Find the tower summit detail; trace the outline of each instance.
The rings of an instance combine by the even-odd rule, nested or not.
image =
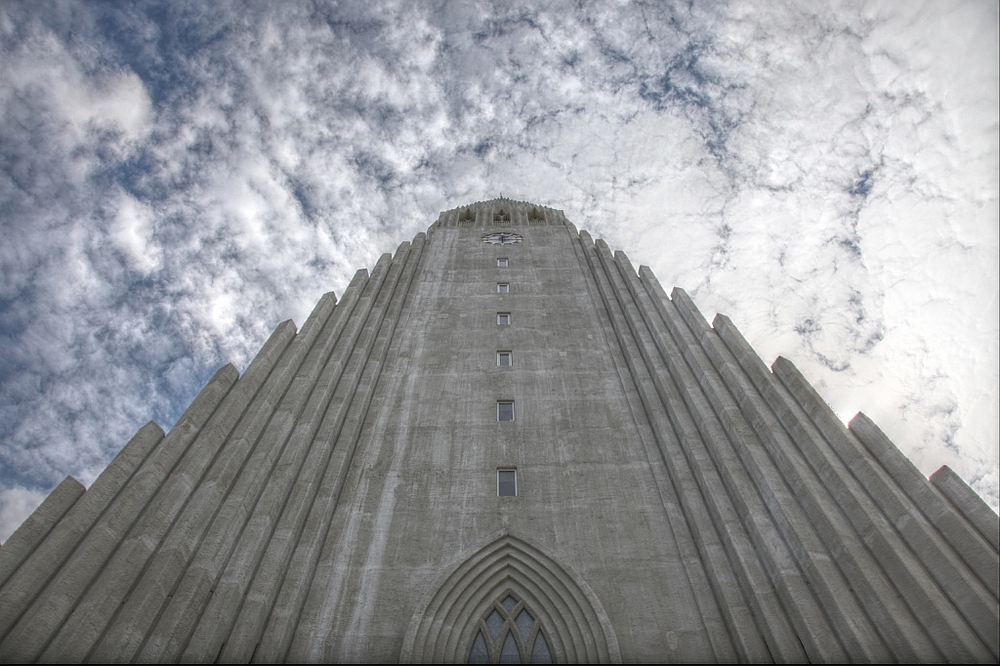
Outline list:
[[[326,293],[299,331],[290,320],[280,324],[242,376],[229,364],[217,372],[167,435],[154,422],[143,426],[89,489],[68,477],[0,550],[0,661],[458,661],[462,662],[693,661],[996,661],[998,657],[998,517],[946,466],[926,480],[863,413],[846,428],[790,362],[779,357],[769,370],[724,315],[708,324],[682,289],[667,295],[651,272],[574,227],[559,210],[502,198],[445,211],[431,227],[354,277],[340,300]]]

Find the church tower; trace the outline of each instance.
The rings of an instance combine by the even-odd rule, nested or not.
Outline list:
[[[559,210],[502,198],[444,211],[431,227],[354,277],[340,300],[325,294],[301,329],[281,323],[241,377],[230,364],[218,371],[167,435],[153,422],[142,428],[88,490],[68,477],[0,550],[0,661],[384,661],[449,662],[793,661],[997,661],[998,655],[998,517],[946,466],[927,480],[862,413],[846,427],[787,359],[766,367],[725,316],[708,324],[682,289],[667,295],[650,271],[574,227]]]

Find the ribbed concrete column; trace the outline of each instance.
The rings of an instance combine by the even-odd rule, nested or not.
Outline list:
[[[330,468],[339,471],[340,466],[349,467],[361,428],[379,377],[383,360],[395,329],[395,325],[422,255],[424,238],[421,234],[414,241],[414,248],[410,250],[407,243],[401,246],[391,267],[391,276],[377,296],[375,305],[348,363],[347,375],[354,379],[342,387],[351,391],[338,401],[340,385],[335,394],[337,424],[333,425],[329,411],[317,437],[326,441],[334,441],[334,455],[343,450],[344,457],[339,460],[331,459]],[[315,640],[314,647],[319,646],[330,627],[311,625],[317,611],[309,606],[311,592],[314,605],[321,607],[331,602],[329,598],[315,596],[318,590],[326,590],[331,582],[328,569],[320,564],[307,573],[305,580],[311,579],[312,583],[303,587],[301,592],[305,594],[296,619],[295,600],[289,600],[293,605],[285,619],[296,624],[292,636],[303,633]],[[337,536],[328,526],[325,533],[326,543],[321,550],[320,562],[330,562],[329,551],[336,548]],[[268,638],[268,650],[295,650],[295,642],[280,645]],[[335,512],[336,506],[329,497],[317,496],[316,502],[321,507]],[[266,631],[279,630],[285,638],[288,625],[280,627],[269,625]],[[319,544],[312,540],[318,534],[311,534],[305,550],[310,550]],[[323,434],[328,423],[334,432]]]
[[[192,464],[189,476],[194,482],[184,490],[186,503],[170,528],[161,539],[159,547],[144,572],[122,604],[109,630],[90,653],[93,660],[131,658],[139,648],[144,637],[158,616],[201,541],[229,485],[227,481],[242,464],[248,449],[266,423],[269,415],[265,406],[272,403],[285,389],[303,354],[296,352],[296,343],[306,335],[306,327],[296,336],[294,323],[286,322],[281,324],[247,370],[241,382],[249,403],[231,430],[219,429],[223,438],[203,447],[203,456]],[[321,299],[310,320],[318,313],[324,320],[333,308],[335,300],[329,295]]]
[[[687,464],[674,430],[669,427],[655,432],[632,373],[624,357],[606,305],[600,318],[607,348],[612,356],[644,447],[683,565],[715,654],[718,661],[751,660],[751,655],[759,654],[762,659],[769,658],[767,648],[737,583],[693,477],[687,469]],[[573,246],[594,303],[604,303],[585,251],[593,253],[593,243],[586,231],[578,233],[568,221],[566,225],[574,241]],[[661,378],[673,387],[668,374]],[[693,425],[688,424],[691,432],[695,432]]]
[[[750,660],[767,658],[772,654],[783,654],[790,650],[793,655],[803,656],[782,611],[759,616],[764,621],[760,627],[756,624],[725,556],[725,547],[719,543],[736,544],[747,538],[691,417],[685,409],[683,400],[668,379],[668,373],[649,372],[628,330],[625,316],[615,295],[623,291],[613,289],[606,268],[608,256],[602,257],[600,241],[587,252],[596,281],[634,380],[637,384],[649,419],[665,453],[671,458],[667,468],[679,472],[671,477],[682,491],[685,507],[696,519],[689,522],[706,560],[715,600],[723,614],[731,640],[739,656]],[[758,562],[746,562],[750,577],[765,578]],[[715,513],[714,519],[707,514],[702,495],[708,499]],[[763,608],[777,601],[773,596],[759,600]],[[752,552],[738,547],[731,554]],[[721,541],[714,529],[723,531]],[[678,440],[673,438],[673,428],[677,429]],[[692,481],[696,480],[701,486],[701,493]],[[750,583],[748,578],[741,581],[744,585]],[[759,601],[751,598],[751,605]]]
[[[314,386],[324,366],[322,362],[308,363],[308,358],[322,353],[325,345],[316,350],[317,334],[327,330],[328,320],[317,328],[314,337],[301,339],[295,347],[295,360],[284,369],[283,390],[257,409],[266,415],[266,425],[252,437],[241,438],[239,464],[226,469],[224,474],[226,493],[206,532],[206,536],[174,590],[168,603],[150,631],[138,657],[141,661],[175,661],[179,659],[206,606],[210,600],[219,577],[279,459]],[[378,288],[388,273],[389,259],[384,257],[376,266],[370,279],[365,282],[366,289]],[[361,307],[367,308],[371,299],[362,301]],[[331,316],[336,317],[341,308],[337,308]]]
[[[948,466],[944,465],[928,478],[934,486],[951,504],[958,515],[968,521],[970,527],[976,530],[993,548],[995,553],[1000,547],[1000,518],[979,496],[971,487]]]
[[[212,599],[203,613],[203,618],[211,618],[211,622],[202,621],[197,632],[208,626],[230,647],[251,642],[251,649],[240,661],[249,661],[277,589],[287,569],[289,556],[305,516],[306,498],[314,489],[313,477],[321,475],[328,461],[330,443],[316,439],[316,435],[335,389],[342,378],[346,356],[361,328],[354,323],[369,312],[366,306],[358,307],[364,283],[353,281],[346,291],[335,322],[323,335],[322,359],[316,361],[323,369],[298,420],[303,426],[292,430],[284,455],[292,460],[279,462],[277,468],[283,474],[272,476],[258,505],[268,510],[266,517],[255,515],[250,524],[264,520],[277,522],[272,531],[247,529],[242,536],[222,575]],[[252,579],[244,576],[237,562],[256,570]],[[241,595],[219,609],[213,610],[221,599],[233,597],[234,593]],[[248,556],[261,558],[258,564],[244,564]]]
[[[726,436],[701,388],[695,373],[685,361],[684,353],[676,343],[676,332],[684,326],[662,288],[651,274],[643,274],[642,283],[650,298],[649,323],[657,333],[655,337],[660,356],[677,384],[680,394],[664,402],[670,410],[673,404],[685,404],[694,418],[682,439],[685,453],[692,460],[692,469],[701,486],[701,491],[712,511],[711,519],[722,534],[722,541],[729,553],[729,559],[738,565],[735,570],[739,584],[753,611],[753,618],[766,637],[771,658],[781,661],[805,661],[806,655],[789,618],[752,544],[709,449],[709,443],[724,440]],[[719,579],[720,594],[732,595],[735,589],[726,579]],[[684,422],[687,418],[683,410],[677,410],[670,414],[675,423]]]
[[[379,296],[377,316],[373,316],[365,332],[366,341],[363,348],[356,348],[350,364],[357,368],[360,379],[353,389],[350,406],[336,436],[335,450],[343,450],[346,454],[341,464],[349,466],[358,443],[359,436],[380,378],[385,358],[395,332],[395,327],[422,256],[424,238],[421,234],[415,240],[414,249],[408,253],[401,251],[391,267],[396,279]],[[294,638],[289,648],[289,660],[297,660],[299,654],[318,649],[325,643],[331,628],[317,621],[336,597],[335,582],[329,567],[323,564],[332,562],[331,552],[339,541],[339,535],[331,529],[327,533],[319,564],[313,571],[312,581],[300,612],[294,636],[306,638],[298,644]],[[325,659],[321,655],[310,654],[309,660]]]
[[[38,552],[32,552],[30,568],[38,570],[28,574],[28,578],[34,581],[34,586],[43,585],[73,551],[76,546],[139,465],[164,436],[162,429],[155,423],[149,422],[134,435],[92,485],[90,491],[82,495],[87,499],[73,501],[36,547]],[[82,486],[74,479],[68,484],[69,479],[59,486],[66,486],[71,494],[57,500],[59,505],[69,502],[70,497],[83,493]],[[9,542],[15,548],[3,558],[13,568],[5,572],[1,580],[5,580],[13,575],[16,568],[17,546]],[[0,594],[0,602],[12,604],[11,597],[6,597],[7,590]],[[23,595],[32,586],[20,588]],[[25,584],[12,583],[12,589]]]
[[[989,542],[984,539],[937,493],[927,479],[898,449],[866,415],[859,413],[851,423],[851,430],[881,462],[884,468],[910,498],[915,506],[939,532],[953,549],[967,563],[971,576],[977,575],[992,597],[996,598],[1000,592],[1000,573],[997,569],[995,551]],[[942,550],[947,551],[947,547],[941,543]]]
[[[318,385],[300,420],[310,427],[297,429],[294,436],[300,441],[287,449],[301,451],[298,460],[280,464],[279,468],[296,469],[295,474],[288,476],[286,487],[279,487],[272,476],[274,496],[269,500],[265,494],[258,506],[271,506],[275,512],[284,505],[281,515],[285,525],[281,538],[272,539],[268,528],[269,543],[262,540],[245,547],[246,554],[236,551],[203,615],[212,621],[199,624],[187,648],[189,654],[219,654],[223,661],[248,662],[252,657],[298,533],[313,498],[319,475],[328,463],[331,441],[315,438],[336,385],[331,376],[320,392]],[[422,233],[410,244],[401,245],[393,261],[404,265],[370,355],[369,363],[377,362],[380,371],[422,252],[424,237]],[[254,589],[243,573],[247,568],[256,570]],[[276,513],[265,527],[269,528],[279,520]],[[305,465],[306,453],[312,461],[311,465]]]
[[[85,487],[71,476],[67,476],[46,498],[8,539],[0,550],[0,587],[36,548],[85,491]]]
[[[901,453],[875,424],[860,412],[850,423],[850,429],[878,460],[911,501],[908,513],[928,537],[915,550],[927,568],[994,656],[1000,655],[1000,635],[996,632],[1000,619],[996,590],[998,571],[994,560],[982,540],[974,539],[970,530],[953,516],[953,511],[936,493],[916,467]],[[979,577],[960,557],[934,527],[957,531],[956,539],[966,555],[981,567]],[[924,517],[934,526],[924,524]]]
[[[276,332],[287,345],[267,344],[254,360],[245,377],[266,374],[255,371],[256,367],[270,366],[271,370],[254,397],[250,407],[238,423],[202,480],[193,491],[182,513],[162,542],[156,555],[122,607],[114,624],[92,653],[103,657],[103,651],[108,650],[120,659],[134,654],[183,572],[217,510],[235,475],[242,465],[250,448],[267,422],[274,404],[280,399],[309,346],[334,307],[335,299],[331,293],[323,297],[297,336],[290,338],[295,333],[293,324],[286,322]]]
[[[371,515],[371,521],[362,520],[362,535],[358,540],[342,538],[345,531],[335,519],[330,534],[336,533],[344,553],[351,552],[365,562],[360,577],[352,579],[344,586],[338,582],[328,589],[331,594],[358,600],[346,606],[332,602],[315,589],[311,592],[323,601],[322,613],[338,612],[341,617],[342,629],[331,631],[327,623],[321,622],[318,636],[324,643],[323,650],[313,645],[313,654],[323,654],[322,660],[365,660],[370,656],[371,644],[350,640],[348,636],[359,635],[378,622],[379,594],[382,567],[373,564],[392,556],[385,552],[393,534],[389,527],[396,507],[398,481],[406,472],[404,461],[410,453],[410,432],[406,425],[390,434],[385,430],[388,419],[380,405],[395,405],[404,387],[412,387],[413,375],[389,356],[398,349],[400,338],[413,339],[412,327],[407,333],[397,336],[396,331],[407,324],[406,317],[419,307],[409,295],[415,275],[421,263],[408,261],[367,363],[361,384],[366,403],[353,405],[338,439],[338,448],[344,445],[353,452],[352,476],[356,469],[381,469],[383,473],[373,477],[362,471],[369,493],[377,486],[382,497],[378,510]],[[358,516],[352,509],[338,509],[337,515],[355,521]]]
[[[172,613],[182,621],[174,624],[171,644],[183,648],[183,638],[196,627],[200,617],[210,617],[213,626],[228,627],[230,617],[238,611],[240,596],[234,596],[231,584],[223,578],[226,569],[240,568],[243,586],[253,577],[245,574],[256,569],[251,559],[265,546],[270,533],[270,526],[286,500],[288,486],[308,448],[308,441],[303,441],[315,427],[316,411],[325,407],[325,386],[329,383],[327,361],[334,352],[345,323],[349,318],[358,299],[355,293],[347,297],[325,321],[317,318],[316,330],[311,337],[300,340],[302,358],[284,396],[268,411],[269,422],[230,493],[229,498],[250,497],[239,518],[246,520],[243,525],[237,524],[225,535],[226,540],[213,543],[214,558],[204,557],[198,571],[202,583],[187,600],[187,604],[175,604]],[[149,642],[143,654],[150,655],[154,644]],[[206,580],[212,585],[209,591],[203,586]],[[168,626],[162,621],[158,628]]]
[[[839,515],[835,505],[826,494],[821,483],[814,479],[796,450],[796,446],[769,414],[756,414],[754,410],[767,410],[759,400],[742,406],[745,411],[750,409],[750,420],[761,435],[761,440],[772,454],[772,458],[781,464],[783,476],[805,504],[810,524],[820,532],[831,550],[830,554],[814,545],[804,557],[835,560],[842,566],[848,567],[844,574],[852,580],[867,580],[869,569],[854,561],[860,556],[867,565],[873,564],[867,552],[860,544],[842,538],[850,529]],[[875,596],[868,586],[858,586],[847,582],[838,570],[827,582],[829,596],[845,595],[850,599],[852,589],[865,588],[858,593]],[[874,658],[870,652],[878,650],[879,640],[871,634],[875,629],[860,609],[853,605],[854,616],[849,621],[853,623],[865,623],[860,639],[870,644],[869,658]],[[658,284],[648,267],[641,267],[639,271],[643,281],[652,286]],[[619,263],[624,277],[634,275],[624,258]],[[894,598],[895,594],[883,578],[880,589]],[[765,374],[770,374],[754,354],[753,358]],[[753,395],[753,389],[744,385],[744,395]],[[812,576],[822,575],[814,565]],[[882,660],[890,658],[883,648]],[[923,634],[916,634],[913,638],[920,640]],[[904,606],[897,604],[900,610],[905,610]],[[832,512],[832,516],[827,515],[828,510]]]
[[[659,376],[646,355],[651,344],[647,331],[633,330],[635,304],[608,273],[601,255],[601,243],[594,245],[584,231],[580,238],[586,240],[585,255],[594,284],[607,313],[610,326],[637,392],[645,417],[652,428],[660,459],[664,461],[672,486],[678,488],[678,514],[672,522],[683,525],[678,538],[692,555],[701,552],[697,560],[686,563],[687,580],[706,627],[712,647],[720,661],[751,658],[768,654],[765,642],[742,596],[731,569],[724,561],[724,554],[692,475],[684,471],[689,464],[681,450],[683,441],[694,432],[687,414],[671,423],[672,410],[683,409],[683,403],[672,389],[665,390],[661,383],[670,381],[667,375]],[[685,511],[703,516],[705,520],[692,523],[683,516]],[[731,584],[720,585],[720,580]]]
[[[697,339],[711,333],[702,320],[685,321],[697,310],[678,307],[678,301],[687,298],[681,290],[675,289],[671,301],[661,300],[662,311],[668,314],[663,318],[678,350],[693,374],[697,387],[687,388],[684,393],[686,398],[690,395],[707,402],[705,417],[699,424],[711,455],[757,553],[780,600],[788,621],[795,627],[796,638],[815,660],[821,654],[841,654],[844,650],[830,629],[829,623],[780,531],[771,519],[768,508],[754,483],[751,472],[740,458],[740,450],[760,446],[738,408],[727,394],[715,369],[698,344]]]
[[[717,371],[731,398],[739,408],[745,420],[734,423],[738,432],[746,422],[756,434],[756,438],[744,438],[737,451],[744,466],[748,470],[797,562],[807,577],[834,632],[849,653],[857,658],[878,662],[890,659],[890,654],[854,594],[840,567],[845,564],[843,556],[834,558],[816,529],[826,528],[825,540],[840,549],[833,527],[824,523],[823,503],[830,500],[822,488],[813,478],[797,449],[739,365],[715,332],[705,327],[700,338],[701,347]],[[682,296],[676,304],[688,320],[704,323],[691,302]]]
[[[649,303],[639,303],[612,261],[606,245],[599,241],[594,253],[608,282],[608,294],[616,297],[620,316],[636,344],[638,353],[635,357],[634,372],[646,373],[654,388],[649,394],[650,409],[658,416],[670,416],[667,425],[657,425],[656,432],[673,425],[682,443],[672,457],[681,459],[668,466],[673,467],[679,463],[685,468],[690,464],[680,449],[695,450],[701,437],[691,413],[677,389],[658,347],[661,341],[655,339],[663,332],[649,326],[646,320],[653,320],[644,309]],[[700,542],[705,562],[710,563],[709,570],[714,599],[721,609],[740,660],[768,660],[771,653],[745,599],[740,593],[740,586],[727,561],[712,519],[693,486],[688,496],[693,521],[690,526]],[[698,467],[709,465],[708,478],[701,476],[702,482],[716,483],[720,492],[723,486],[705,449]],[[678,483],[690,483],[701,475],[681,472],[675,476]],[[777,640],[772,638],[772,649],[781,651]],[[728,512],[735,523],[739,521],[730,506]]]
[[[799,495],[812,520],[851,583],[849,587],[863,604],[895,658],[901,661],[938,661],[942,657],[893,587],[883,568],[889,562],[898,562],[897,549],[906,549],[898,540],[894,545],[885,544],[885,536],[891,529],[854,478],[830,449],[826,442],[727,317],[718,314],[713,327],[788,433],[801,457],[801,462],[785,447],[786,471],[791,481],[797,476],[803,479],[816,478]],[[878,541],[878,546],[869,551],[865,546],[866,541]],[[881,529],[872,530],[872,524],[881,520]]]
[[[753,605],[757,622],[769,632],[768,644],[775,660],[805,660],[801,644],[790,623],[795,623],[775,594],[775,589],[754,546],[750,543],[741,518],[747,514],[746,498],[733,495],[726,480],[725,459],[717,458],[719,448],[727,439],[713,408],[700,389],[698,375],[706,370],[697,366],[691,367],[683,349],[677,343],[678,335],[687,329],[658,283],[647,278],[644,282],[660,321],[657,339],[661,347],[661,355],[678,384],[683,387],[682,398],[695,417],[695,424],[702,438],[685,439],[685,453],[697,452],[703,461],[693,467],[703,487],[702,492],[712,505],[718,504],[720,497],[737,503],[725,513],[716,510],[714,519],[727,536],[725,541],[730,547],[730,558],[742,562],[737,571],[746,594]],[[705,484],[708,479],[714,479],[715,490]],[[734,537],[745,542],[737,547]],[[694,446],[704,439],[704,448]],[[788,653],[798,650],[798,657]]]
[[[269,474],[258,499],[224,566],[220,568],[212,593],[201,612],[203,619],[196,624],[186,649],[189,655],[215,655],[230,637],[229,632],[253,577],[246,577],[245,571],[256,571],[272,533],[300,473],[308,474],[316,470],[303,470],[303,465],[339,377],[328,365],[329,355],[333,348],[332,341],[329,349],[311,351],[305,365],[325,369],[315,383],[297,380],[289,390],[289,397],[295,396],[295,403],[305,401],[304,407],[291,408],[292,403],[288,398],[274,415],[277,422],[285,420],[284,410],[288,407],[287,422],[296,424],[283,433],[283,441],[273,443],[280,446],[281,452]],[[277,575],[272,566],[270,572]]]
[[[308,516],[302,528],[298,544],[290,543],[295,549],[287,566],[274,581],[268,581],[268,586],[287,584],[278,591],[271,617],[281,617],[280,624],[287,642],[280,648],[276,648],[266,634],[255,657],[270,662],[282,659],[295,627],[295,618],[309,589],[300,582],[310,578],[330,520],[328,512],[332,512],[340,492],[331,490],[328,484],[331,477],[336,478],[342,462],[334,445],[351,401],[351,395],[360,380],[362,364],[358,357],[364,354],[371,338],[370,323],[376,298],[383,292],[382,281],[387,273],[391,256],[384,254],[372,276],[380,280],[366,288],[354,313],[346,322],[336,349],[330,360],[331,372],[338,377],[333,395],[314,440],[323,443],[315,447],[316,453],[330,455],[327,464],[313,472],[324,476],[312,507],[306,507]],[[271,589],[259,593],[266,596],[274,593]]]
[[[160,441],[117,495],[111,491],[119,485],[109,483],[107,495],[96,492],[94,504],[84,503],[87,493],[77,503],[79,514],[72,510],[56,529],[66,525],[67,534],[51,541],[80,542],[67,559],[64,552],[52,559],[67,560],[61,568],[54,566],[36,571],[43,575],[31,579],[14,575],[0,593],[0,631],[6,634],[0,645],[0,661],[29,661],[38,657],[95,577],[100,574],[105,564],[131,526],[192,442],[200,429],[214,413],[239,376],[231,364],[220,369],[201,392],[168,435]],[[27,598],[40,594],[40,598],[18,617],[19,612],[27,606]],[[78,530],[87,530],[81,541]],[[144,444],[156,437],[143,437]],[[19,600],[12,601],[5,597],[9,594]],[[42,594],[41,587],[52,578]]]
[[[350,397],[360,378],[360,365],[354,352],[368,327],[368,319],[375,297],[381,292],[369,289],[363,297],[367,305],[349,320],[342,337],[345,341],[331,358],[336,374],[340,377],[326,413],[315,438],[321,445],[314,447],[315,453],[329,455],[326,464],[313,472],[324,476],[311,506],[304,507],[308,513],[297,547],[294,541],[288,545],[295,547],[290,560],[286,567],[276,579],[267,583],[268,587],[279,586],[276,599],[272,604],[275,610],[260,608],[255,602],[246,612],[271,611],[271,618],[277,618],[286,641],[281,649],[274,648],[271,640],[265,636],[256,657],[271,662],[281,659],[289,644],[301,604],[308,590],[293,583],[310,578],[330,521],[328,512],[332,512],[339,494],[339,485],[335,491],[330,486],[345,463],[334,447],[339,430],[343,424],[344,416],[350,405]],[[263,596],[276,593],[269,589],[259,593]]]
[[[287,321],[277,328],[264,348],[198,433],[188,451],[178,462],[94,582],[43,654],[43,659],[57,661],[83,659],[102,635],[116,613],[120,613],[126,598],[150,559],[154,554],[220,449],[270,372],[273,365],[294,335],[294,325]],[[159,603],[135,604],[134,612],[139,616],[153,614]]]
[[[912,559],[905,554],[910,548],[917,553],[928,548],[929,539],[935,538],[934,531],[909,505],[908,499],[853,435],[847,430],[832,411],[789,361],[779,357],[772,366],[774,373],[811,419],[874,502],[885,515],[892,530],[910,547],[902,550],[901,567],[887,570],[898,590],[905,596],[912,611],[942,653],[966,661],[987,661],[993,658],[990,650],[970,627],[918,559]]]

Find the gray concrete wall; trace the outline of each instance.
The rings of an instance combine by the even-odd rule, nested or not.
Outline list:
[[[948,469],[927,482],[863,414],[847,429],[787,360],[767,368],[724,316],[709,325],[681,289],[668,296],[650,272],[577,230],[555,209],[496,199],[444,212],[431,228],[356,276],[340,301],[328,293],[298,333],[289,321],[280,326],[242,378],[224,368],[166,437],[152,424],[143,430],[87,492],[68,480],[0,552],[0,657],[6,660],[139,661],[465,661],[485,617],[509,593],[541,622],[537,627],[558,661],[997,661],[997,517]],[[518,496],[497,497],[497,469],[517,469]],[[521,241],[503,246],[482,241],[491,232],[519,233]],[[514,401],[515,421],[497,422],[497,401]],[[497,366],[499,350],[513,352],[512,367]],[[511,326],[497,326],[499,312],[511,313]]]

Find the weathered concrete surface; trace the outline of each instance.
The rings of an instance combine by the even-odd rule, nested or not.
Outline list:
[[[69,475],[47,497],[41,504],[10,537],[0,550],[0,584],[6,581],[9,577],[33,551],[85,491],[85,487]]]
[[[996,550],[1000,547],[1000,517],[989,508],[964,480],[946,465],[931,475],[930,481],[951,503],[957,513],[967,520],[974,529]]]
[[[282,323],[239,382],[233,368],[219,373],[166,439],[152,429],[85,494],[66,481],[0,552],[0,573],[10,570],[0,593],[0,657],[6,660],[141,661],[465,661],[493,609],[526,608],[539,623],[530,635],[511,634],[525,658],[543,641],[558,661],[997,661],[997,517],[947,468],[927,482],[863,414],[847,429],[788,361],[779,358],[769,370],[724,316],[709,325],[680,288],[669,298],[650,271],[572,226],[558,210],[496,199],[443,213],[431,228],[356,276],[339,303],[328,293],[300,331]],[[497,497],[497,469],[517,469],[517,497]],[[514,401],[515,421],[497,422],[497,401]],[[513,366],[498,366],[497,351],[513,351]],[[512,314],[511,325],[498,326],[499,312]],[[494,659],[501,643],[482,644]]]

